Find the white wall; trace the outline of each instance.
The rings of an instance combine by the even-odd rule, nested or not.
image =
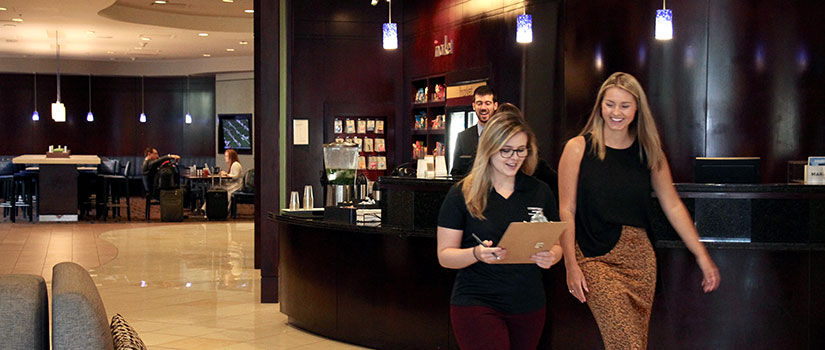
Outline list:
[[[216,79],[215,93],[216,99],[216,114],[247,113],[253,115],[253,124],[255,119],[254,110],[254,72],[235,73],[217,74]],[[254,169],[254,154],[252,155],[239,155],[239,160],[244,170]],[[225,168],[225,163],[223,153],[216,153],[216,165]],[[217,143],[217,121],[216,123],[215,138]]]

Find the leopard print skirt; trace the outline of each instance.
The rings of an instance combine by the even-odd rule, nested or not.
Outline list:
[[[606,349],[647,349],[648,331],[656,280],[656,258],[651,244],[644,229],[630,226],[623,226],[620,238],[615,247],[605,255],[585,258],[577,245],[576,256],[590,291],[586,294],[587,304],[597,322]]]

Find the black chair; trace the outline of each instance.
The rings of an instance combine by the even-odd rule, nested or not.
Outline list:
[[[150,221],[151,205],[160,205],[160,200],[158,194],[154,191],[153,184],[153,180],[147,176],[145,174],[142,178],[143,186],[145,193],[145,215],[146,221]]]
[[[250,168],[243,177],[243,184],[240,190],[233,192],[231,196],[230,212],[233,219],[237,217],[237,203],[248,204],[255,204],[255,191],[254,182],[255,170]]]
[[[0,198],[3,200],[0,203],[0,207],[3,211],[3,217],[11,217],[14,206],[14,171],[14,167],[11,161],[0,161]]]

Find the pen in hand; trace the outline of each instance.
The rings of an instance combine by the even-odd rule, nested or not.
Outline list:
[[[473,233],[472,232],[472,237],[481,245],[484,247],[490,248],[489,247],[489,246],[483,243],[483,242],[478,236]],[[497,259],[499,259],[499,257],[497,254],[493,253],[491,254]]]

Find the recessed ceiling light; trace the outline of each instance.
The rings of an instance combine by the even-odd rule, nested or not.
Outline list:
[[[254,13],[254,10],[250,9],[247,9],[243,11],[246,13],[250,13],[248,14]]]
[[[167,1],[165,0],[155,0],[154,3],[157,4],[167,4]]]
[[[226,51],[229,52],[233,52],[236,50],[233,48],[227,48]]]
[[[234,0],[221,0],[225,3],[234,3]]]
[[[206,37],[210,35],[207,33],[199,33],[198,36],[202,37]]]
[[[240,41],[239,44],[242,45],[247,45],[248,43],[248,41]]]
[[[116,52],[112,51],[107,51],[107,54],[113,54]]]
[[[143,36],[139,38],[142,40],[145,41],[151,41],[151,39],[152,38]]]
[[[211,57],[211,54],[205,53],[204,52],[203,57]]]
[[[0,7],[0,11],[7,11],[7,8],[3,7]]]
[[[23,22],[23,19],[21,18],[12,18],[11,20],[14,22]]]

